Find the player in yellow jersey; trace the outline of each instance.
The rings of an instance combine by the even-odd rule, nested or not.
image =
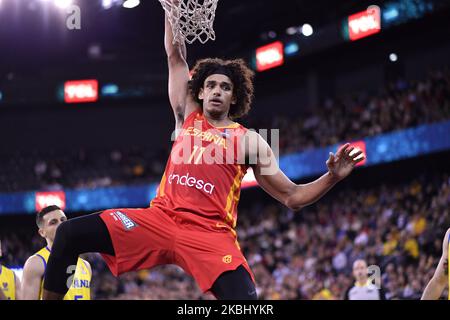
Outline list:
[[[450,290],[450,269],[448,261],[450,248],[449,244],[450,240],[450,229],[448,229],[444,238],[443,243],[443,252],[441,258],[434,274],[432,278],[429,282],[424,291],[421,300],[436,300],[440,298],[444,289],[448,285],[449,292]],[[450,300],[450,292],[448,299]]]
[[[36,217],[36,222],[39,229],[39,234],[47,241],[47,246],[43,248],[28,259],[25,264],[23,274],[23,283],[22,287],[23,295],[23,299],[32,300],[42,299],[42,287],[47,264],[51,251],[58,226],[67,219],[63,211],[57,206],[50,206],[41,210]],[[67,273],[72,275],[69,279],[67,285],[70,287],[63,300],[90,300],[90,287],[92,271],[89,263],[79,257],[76,266],[69,266]]]
[[[20,300],[20,287],[21,289],[20,279],[15,275],[14,271],[11,270],[5,267],[0,264],[0,300]],[[2,256],[1,240],[0,242],[0,259]]]

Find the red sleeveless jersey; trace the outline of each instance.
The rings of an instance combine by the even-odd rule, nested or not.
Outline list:
[[[183,218],[218,227],[226,227],[222,224],[235,229],[237,220],[237,209],[241,187],[241,182],[248,168],[238,152],[240,141],[248,130],[238,123],[225,127],[215,127],[211,125],[200,111],[195,111],[186,119],[174,144],[155,198],[151,201],[151,206],[155,206]]]

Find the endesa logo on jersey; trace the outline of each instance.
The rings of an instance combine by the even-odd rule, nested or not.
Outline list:
[[[261,72],[284,64],[284,47],[282,42],[278,41],[262,47],[261,47],[256,50],[256,61],[257,71]]]
[[[377,6],[370,6],[366,11],[360,12],[352,15],[348,17],[348,24],[349,36],[350,40],[354,41],[377,33],[381,31],[381,19],[380,8]]]
[[[98,100],[98,80],[82,80],[80,81],[69,81],[65,82],[64,89],[64,98],[66,103],[75,103],[90,102],[94,102]]]
[[[212,195],[213,192],[215,187],[213,184],[203,181],[205,180],[198,179],[194,177],[189,176],[189,172],[185,175],[181,176],[177,174],[173,174],[169,175],[168,180],[169,184],[171,184],[176,183],[174,184],[195,188],[201,190],[206,193],[210,195]]]
[[[39,211],[46,207],[51,205],[55,205],[59,207],[63,210],[65,209],[66,205],[66,199],[65,192],[63,191],[58,191],[54,192],[37,192],[35,196],[35,207],[36,211]]]

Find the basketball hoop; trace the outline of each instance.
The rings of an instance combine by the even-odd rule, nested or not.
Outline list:
[[[172,28],[173,36],[174,36],[173,43],[185,41],[190,44],[197,40],[203,44],[210,40],[215,40],[215,34],[213,27],[218,0],[159,0],[166,13]]]

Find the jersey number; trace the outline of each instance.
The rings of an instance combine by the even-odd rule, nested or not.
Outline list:
[[[199,164],[201,158],[206,149],[205,147],[194,146],[193,149],[192,153],[187,162],[190,163],[192,163],[192,161],[194,158],[195,156],[194,164]],[[197,153],[197,157],[196,155]]]

